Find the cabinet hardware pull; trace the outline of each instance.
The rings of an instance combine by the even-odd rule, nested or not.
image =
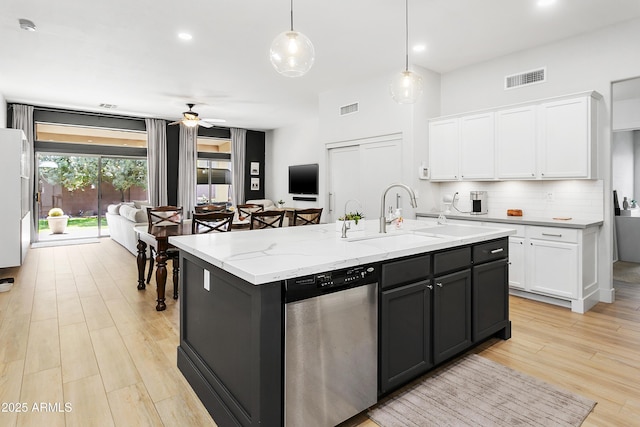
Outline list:
[[[499,248],[497,249],[491,250],[490,252],[491,254],[495,254],[498,253],[503,252],[504,249],[503,248]]]
[[[562,234],[546,233],[542,233],[543,236],[560,237],[562,237]]]
[[[428,287],[431,291],[433,289],[433,285],[427,285],[427,289]]]
[[[443,287],[443,284],[439,282],[438,282],[435,284],[439,287]]]

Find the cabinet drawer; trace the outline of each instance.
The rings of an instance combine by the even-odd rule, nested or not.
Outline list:
[[[381,288],[386,289],[398,285],[414,282],[425,279],[430,275],[431,271],[430,255],[424,255],[416,257],[389,262],[382,265],[381,272]]]
[[[544,240],[578,243],[578,235],[579,231],[577,229],[573,229],[553,227],[542,227],[532,226],[527,228],[527,237]]]
[[[471,247],[460,248],[434,254],[434,274],[440,274],[465,268],[471,264]]]
[[[479,264],[494,260],[508,257],[508,239],[506,238],[495,241],[480,244],[473,246],[473,260],[474,264]]]

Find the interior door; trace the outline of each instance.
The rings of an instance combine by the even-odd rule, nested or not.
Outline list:
[[[361,145],[361,194],[365,218],[376,219],[380,217],[380,201],[383,191],[389,184],[401,182],[401,170],[402,160],[400,139]],[[404,189],[394,188],[387,193],[385,209],[406,208],[403,203],[409,198]]]
[[[335,221],[344,214],[346,202],[351,199],[360,200],[360,149],[358,145],[329,149],[329,214],[328,221]],[[352,201],[346,209],[353,211],[363,209],[356,203]]]
[[[366,219],[378,220],[380,212],[380,199],[384,190],[389,184],[401,182],[402,168],[401,139],[394,139],[350,145],[344,147],[329,149],[329,190],[330,216],[329,221],[334,221],[344,214],[346,202],[351,199],[356,199],[359,203],[352,202],[346,207],[347,211],[358,211],[364,213]],[[398,207],[404,208],[409,206],[404,190],[394,189],[387,194],[386,206],[394,209]]]

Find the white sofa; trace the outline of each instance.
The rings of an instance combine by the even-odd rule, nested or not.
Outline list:
[[[136,201],[132,202],[127,202],[109,205],[105,214],[111,239],[112,239],[130,251],[133,255],[137,255],[137,249],[138,239],[133,227],[141,225],[147,224],[147,216],[146,207],[150,205],[143,201]]]

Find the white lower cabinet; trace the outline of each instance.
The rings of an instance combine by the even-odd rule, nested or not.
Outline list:
[[[583,313],[599,302],[599,294],[597,278],[597,226],[584,229],[576,229],[500,223],[482,222],[484,226],[516,229],[516,234],[509,237],[509,286],[514,294],[570,307],[574,312]],[[464,221],[468,224],[478,225],[478,222]]]
[[[576,299],[578,295],[578,261],[579,249],[577,243],[570,243],[558,242],[535,239],[529,239],[528,254],[528,283],[525,290],[571,299]]]
[[[524,244],[525,240],[523,237],[513,236],[509,236],[509,284],[510,288],[525,290],[525,246]]]

